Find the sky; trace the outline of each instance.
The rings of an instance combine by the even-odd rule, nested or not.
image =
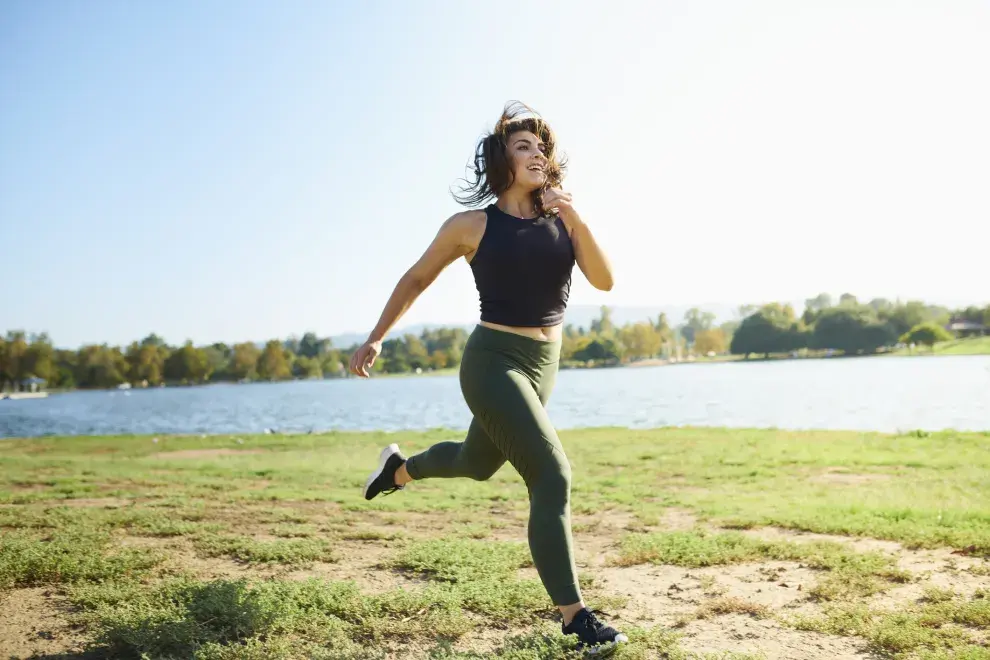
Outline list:
[[[615,287],[597,292],[576,269],[571,304],[664,305],[802,300],[821,292],[963,304],[990,300],[990,3],[850,0],[755,2],[529,2],[522,11],[489,3],[174,0],[170,2],[11,0],[0,4],[0,328],[48,333],[60,348],[92,343],[126,344],[155,332],[171,343],[260,341],[312,331],[322,335],[371,331],[397,281],[425,250],[446,218],[462,209],[450,194],[472,158],[475,145],[511,99],[530,104],[551,123],[570,162],[564,186],[614,266]],[[397,324],[471,323],[479,314],[470,268],[461,260],[449,266]]]

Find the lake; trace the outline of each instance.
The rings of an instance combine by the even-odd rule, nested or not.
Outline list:
[[[635,428],[684,425],[768,428],[873,430],[893,432],[920,429],[990,430],[990,356],[882,357],[754,362],[680,364],[669,366],[561,371],[548,409],[557,428],[616,426]],[[94,391],[54,394],[46,399],[0,401],[0,437],[97,434],[153,434],[294,432],[337,430],[388,430],[445,428],[466,429],[471,416],[461,397],[457,375],[445,376],[303,381],[121,391]]]

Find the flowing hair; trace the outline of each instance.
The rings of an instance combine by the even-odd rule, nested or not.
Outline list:
[[[534,204],[538,218],[548,218],[550,211],[543,208],[543,197],[548,187],[560,187],[566,167],[566,158],[558,154],[555,136],[548,123],[530,107],[517,101],[507,103],[493,130],[481,138],[476,148],[470,175],[473,180],[463,179],[464,184],[460,188],[460,194],[451,192],[456,201],[464,206],[477,207],[495,198],[511,186],[514,179],[510,159],[506,152],[510,136],[519,131],[528,131],[537,135],[544,144],[547,161],[544,186],[532,192]]]

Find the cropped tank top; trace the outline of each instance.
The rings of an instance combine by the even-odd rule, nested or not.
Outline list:
[[[525,219],[511,216],[492,204],[486,208],[486,228],[475,254],[470,263],[479,297],[482,321],[517,327],[543,327],[556,325],[562,321],[568,300],[575,257],[573,246],[562,220],[555,216],[545,219]]]

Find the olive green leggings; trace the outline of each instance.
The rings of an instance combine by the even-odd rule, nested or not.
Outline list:
[[[534,564],[554,605],[571,605],[581,600],[573,552],[570,519],[570,466],[545,408],[557,374],[561,342],[545,342],[477,325],[469,338],[460,365],[460,386],[473,418],[464,442],[441,442],[409,458],[406,465],[409,475],[415,479],[465,477],[481,481],[489,479],[508,461],[522,477],[529,492],[530,506],[528,538]]]

